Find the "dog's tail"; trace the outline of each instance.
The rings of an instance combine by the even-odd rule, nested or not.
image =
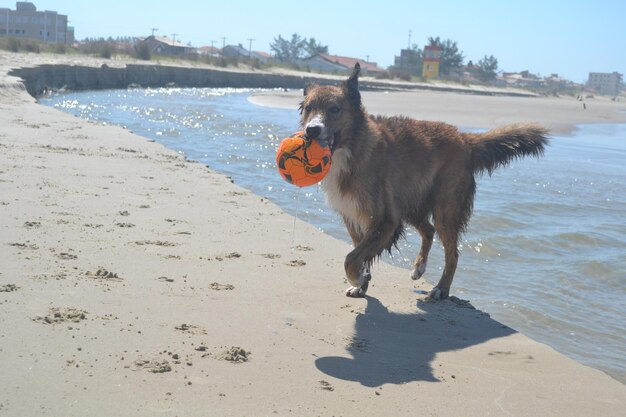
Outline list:
[[[469,134],[469,143],[471,148],[472,160],[474,172],[481,173],[486,171],[490,174],[498,167],[507,165],[512,160],[526,156],[534,156],[538,157],[543,155],[545,147],[548,143],[548,130],[540,126],[528,124],[517,124],[494,129],[481,134]]]

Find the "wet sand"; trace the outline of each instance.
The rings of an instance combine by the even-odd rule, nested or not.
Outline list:
[[[456,297],[439,303],[424,302],[430,283],[410,281],[409,272],[380,262],[374,269],[369,298],[355,300],[344,297],[343,259],[350,246],[298,221],[295,250],[290,250],[293,219],[267,200],[235,185],[226,177],[121,128],[91,123],[36,103],[4,69],[0,74],[0,301],[0,415],[77,416],[135,416],[386,415],[565,416],[620,415],[626,406],[626,387],[601,372],[578,363],[496,321]]]

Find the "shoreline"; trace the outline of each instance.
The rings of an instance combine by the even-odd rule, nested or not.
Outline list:
[[[8,324],[1,340],[0,412],[10,415],[205,415],[208,410],[219,415],[383,415],[394,409],[394,415],[414,415],[416,411],[438,415],[618,415],[626,404],[626,386],[599,371],[582,365],[492,319],[458,299],[426,304],[419,292],[431,288],[426,282],[411,283],[405,270],[382,263],[375,265],[371,298],[354,300],[343,297],[343,258],[350,246],[301,221],[297,224],[299,249],[292,253],[288,237],[295,221],[273,204],[232,183],[228,178],[121,128],[88,122],[36,103],[13,79],[0,84],[0,123],[7,128],[0,135],[0,242],[6,255],[0,273],[0,313]]]

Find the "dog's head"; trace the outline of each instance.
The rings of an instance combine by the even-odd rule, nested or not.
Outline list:
[[[309,139],[318,141],[322,147],[330,146],[332,151],[347,145],[346,140],[356,123],[360,123],[364,116],[358,84],[358,78],[361,66],[357,62],[352,73],[346,81],[340,86],[307,85],[304,90],[304,98],[300,105],[301,118],[300,123]]]

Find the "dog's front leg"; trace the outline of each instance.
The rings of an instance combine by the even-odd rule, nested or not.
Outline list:
[[[365,234],[363,238],[355,248],[347,255],[344,265],[347,278],[352,286],[346,290],[346,295],[350,297],[364,297],[368,288],[371,277],[369,268],[373,259],[381,254],[384,249],[392,246],[394,238],[400,225],[399,223],[386,221],[372,226]]]
[[[364,297],[368,288],[371,277],[370,269],[368,264],[364,262],[359,263],[359,260],[355,258],[354,251],[352,251],[346,258],[344,265],[347,277],[351,285],[346,291],[346,296],[356,298]]]

